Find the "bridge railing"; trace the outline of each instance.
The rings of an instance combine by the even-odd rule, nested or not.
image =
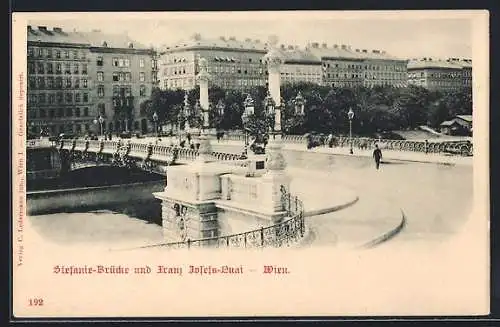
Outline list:
[[[142,248],[159,247],[163,247],[175,249],[182,248],[204,247],[227,248],[245,248],[278,247],[289,246],[300,240],[304,235],[305,231],[304,210],[303,203],[297,196],[293,196],[288,193],[282,193],[283,206],[288,215],[283,221],[268,227],[264,227],[246,232],[237,234],[192,240],[188,239],[182,242],[165,243],[161,244],[146,246]]]

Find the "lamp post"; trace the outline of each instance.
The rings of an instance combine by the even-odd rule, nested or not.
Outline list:
[[[264,101],[265,111],[266,109],[266,115],[271,121],[269,128],[269,132],[273,135],[273,139],[275,136],[275,125],[276,121],[275,114],[275,103],[269,91],[268,91],[267,95]]]
[[[99,116],[98,120],[100,124],[100,134],[102,138],[103,132],[103,124],[104,120],[102,116]]]
[[[156,112],[157,111],[155,111],[152,117],[154,122],[155,136],[156,139],[158,136],[158,130],[157,126],[158,116]]]
[[[244,149],[245,153],[247,152],[248,142],[248,136],[247,125],[249,120],[249,116],[253,115],[254,113],[254,101],[249,93],[247,96],[244,102],[244,109],[245,107],[243,114],[241,118],[242,120],[244,131],[244,143],[245,141]]]
[[[304,116],[305,114],[304,107],[305,109],[305,100],[301,94],[300,90],[294,100],[295,108],[295,114],[300,116]]]
[[[352,135],[352,121],[354,117],[354,113],[351,107],[348,112],[349,126],[349,130],[350,148],[350,154],[353,154],[353,150]]]

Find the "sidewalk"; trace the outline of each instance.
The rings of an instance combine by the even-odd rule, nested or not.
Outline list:
[[[473,157],[465,157],[454,155],[447,155],[432,153],[426,154],[422,152],[402,151],[390,150],[382,149],[383,156],[383,160],[389,160],[428,163],[444,164],[465,165],[472,165],[473,161]],[[336,147],[332,148],[324,147],[318,147],[308,150],[305,144],[284,143],[284,149],[298,151],[311,152],[316,153],[331,154],[351,156],[372,157],[372,150],[353,149],[353,155],[349,154],[349,147]],[[218,143],[216,141],[212,141],[212,145],[225,145],[241,147],[243,146],[243,142],[237,141],[225,140]]]

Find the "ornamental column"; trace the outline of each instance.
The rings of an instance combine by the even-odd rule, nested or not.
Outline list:
[[[280,69],[283,62],[283,58],[280,52],[277,48],[277,38],[273,36],[269,38],[269,52],[263,57],[268,69],[268,91],[274,103],[274,127],[272,125],[268,144],[266,148],[267,162],[267,171],[263,178],[268,185],[267,189],[269,193],[267,197],[269,201],[267,205],[274,211],[279,211],[283,210],[283,206],[281,196],[281,192],[282,186],[288,192],[290,192],[290,176],[285,172],[286,162],[282,152],[283,147],[281,137],[281,111],[282,107],[280,89]]]
[[[202,162],[209,162],[212,151],[210,142],[207,131],[209,127],[209,106],[208,87],[208,83],[210,79],[210,75],[208,72],[206,58],[200,58],[199,63],[200,72],[197,76],[197,80],[199,84],[200,88],[199,102],[201,107],[202,115],[202,123],[201,134],[199,139],[200,143],[199,154],[198,160]]]

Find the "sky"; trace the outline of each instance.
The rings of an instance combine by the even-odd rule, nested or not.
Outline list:
[[[66,30],[77,30],[88,31],[96,29],[111,33],[125,33],[141,44],[158,46],[173,43],[199,32],[204,37],[216,38],[220,36],[228,37],[233,36],[239,39],[251,38],[266,41],[271,34],[276,35],[282,44],[303,46],[310,42],[351,45],[353,49],[384,50],[394,56],[407,59],[421,57],[446,58],[453,57],[472,58],[472,25],[470,15],[453,12],[445,15],[441,12],[333,12],[259,12],[163,13],[92,13],[76,14],[58,13],[51,14],[33,13],[28,23],[35,26],[60,27]]]

